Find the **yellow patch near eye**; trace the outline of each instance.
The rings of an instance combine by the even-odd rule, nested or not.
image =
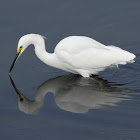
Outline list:
[[[18,54],[23,48],[22,45],[17,51]]]

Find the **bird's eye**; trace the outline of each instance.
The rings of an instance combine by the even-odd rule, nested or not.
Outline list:
[[[17,53],[20,53],[23,48],[21,45],[17,51]]]

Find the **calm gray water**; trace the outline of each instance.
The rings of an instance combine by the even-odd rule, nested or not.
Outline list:
[[[1,47],[0,62],[1,84],[0,89],[1,93],[0,100],[0,139],[5,140],[32,140],[45,140],[43,139],[52,140],[140,140],[140,63],[140,0],[107,0],[103,1],[99,0],[72,0],[68,1],[64,0],[36,0],[20,1],[16,0],[10,1],[3,0],[0,4],[0,41]],[[99,76],[92,79],[85,79],[48,66],[42,63],[35,55],[33,46],[29,47],[20,58],[11,74],[11,82],[8,74],[11,64],[16,53],[16,49],[18,40],[21,36],[28,33],[37,33],[46,36],[46,48],[48,52],[52,52],[59,41],[65,37],[72,35],[84,35],[95,39],[104,44],[118,46],[133,53],[137,56],[135,63],[119,67],[119,69],[109,69],[99,74]],[[17,91],[14,90],[13,85]]]

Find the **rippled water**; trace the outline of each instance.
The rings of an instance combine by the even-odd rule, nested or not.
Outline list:
[[[104,1],[90,0],[83,1],[77,0],[66,1],[62,0],[58,1],[47,1],[43,0],[39,1],[33,1],[33,0],[21,2],[21,1],[14,0],[12,1],[3,1],[0,5],[0,31],[1,41],[0,62],[1,68],[0,70],[1,76],[0,119],[0,139],[10,140],[11,139],[18,139],[22,140],[29,139],[47,139],[56,140],[60,139],[87,140],[126,140],[130,139],[135,140],[140,140],[140,113],[139,109],[140,103],[140,46],[139,48],[140,40],[139,41],[140,33],[140,2],[136,0],[113,1],[109,0]],[[47,37],[46,42],[46,48],[48,52],[52,52],[59,41],[65,37],[71,35],[83,35],[91,37],[106,45],[113,45],[118,46],[133,53],[137,56],[135,63],[123,66],[119,66],[119,69],[108,69],[100,73],[99,77],[95,76],[90,79],[85,79],[79,76],[70,74],[65,72],[48,66],[42,63],[35,55],[33,46],[28,48],[18,61],[10,77],[8,76],[9,69],[15,54],[18,40],[21,36],[28,33],[38,33]]]

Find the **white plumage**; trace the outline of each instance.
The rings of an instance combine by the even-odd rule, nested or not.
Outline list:
[[[18,45],[18,49],[22,46],[23,48],[20,53],[20,54],[32,43],[35,47],[35,52],[38,58],[45,63],[49,65],[69,72],[82,75],[84,77],[88,77],[92,74],[98,74],[98,72],[102,71],[107,68],[116,65],[121,64],[125,64],[130,62],[134,62],[133,60],[136,56],[133,54],[120,48],[113,46],[107,46],[100,43],[88,37],[80,36],[72,36],[65,38],[58,43],[53,54],[46,52],[44,39],[41,35],[35,34],[28,34],[20,38]]]

